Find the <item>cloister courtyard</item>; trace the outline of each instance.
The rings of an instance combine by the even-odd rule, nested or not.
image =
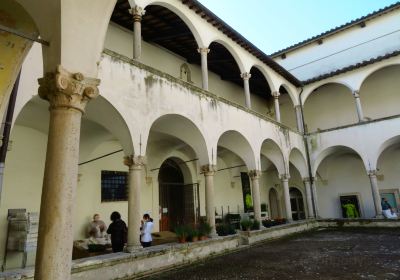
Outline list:
[[[286,279],[297,279],[301,280],[322,279],[328,280],[339,279],[400,279],[400,228],[356,228],[339,228],[337,229],[318,229],[311,232],[293,235],[284,239],[258,244],[224,255],[177,269],[146,277],[145,279]]]

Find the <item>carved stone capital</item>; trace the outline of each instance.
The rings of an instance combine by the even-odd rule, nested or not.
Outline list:
[[[354,98],[359,98],[360,97],[359,92],[360,91],[353,91],[352,93]]]
[[[288,174],[281,174],[280,177],[281,181],[288,181],[290,179],[290,175]]]
[[[142,16],[145,14],[145,10],[143,8],[136,5],[134,8],[130,9],[129,8],[129,13],[132,14],[134,22],[141,22],[142,18]]]
[[[217,170],[217,169],[216,165],[212,165],[208,164],[209,165],[204,165],[199,168],[201,169],[200,173],[205,175],[206,176],[213,176]]]
[[[197,49],[198,53],[203,54],[208,54],[210,51],[210,49],[205,47],[203,48],[199,48]]]
[[[311,181],[309,177],[306,177],[302,178],[304,184],[310,184]]]
[[[245,73],[241,73],[241,78],[244,80],[249,80],[251,78],[251,74],[248,72],[243,72]]]
[[[277,99],[279,98],[280,94],[278,91],[275,91],[271,93],[274,98]]]
[[[130,155],[132,156],[128,156],[124,157],[124,164],[128,166],[130,170],[131,169],[141,169],[146,163],[146,158],[142,156],[136,156]]]
[[[86,105],[89,100],[96,98],[99,94],[98,86],[100,83],[100,79],[85,77],[80,73],[71,73],[66,70],[59,64],[55,72],[46,73],[43,78],[38,79],[39,85],[38,93],[41,98],[49,101],[50,105],[50,109],[59,108],[61,107],[77,109],[83,113]]]
[[[369,170],[367,174],[368,174],[369,177],[376,177],[377,175],[377,170]]]
[[[251,179],[252,180],[259,179],[259,178],[261,175],[261,171],[259,170],[250,170],[248,173],[248,174]]]

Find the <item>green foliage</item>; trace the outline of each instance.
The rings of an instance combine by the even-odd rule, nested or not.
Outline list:
[[[260,222],[258,220],[254,220],[252,226],[251,225],[251,230],[259,230],[260,228]]]
[[[246,218],[246,219],[241,220],[240,224],[243,231],[250,230],[253,224],[253,223],[250,219]]]
[[[226,223],[221,223],[223,224],[218,224],[216,227],[217,234],[220,236],[225,236],[229,235],[236,234],[236,230],[234,226],[235,225],[233,225]]]
[[[175,234],[176,234],[178,238],[186,238],[188,237],[190,232],[190,228],[186,225],[180,225],[176,227],[175,228]]]
[[[212,230],[212,228],[208,222],[204,221],[200,221],[200,225],[199,223],[197,230],[198,228],[198,232],[200,234],[197,236],[209,236]]]

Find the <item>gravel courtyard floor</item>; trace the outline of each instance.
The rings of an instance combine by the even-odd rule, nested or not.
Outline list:
[[[157,274],[144,279],[275,279],[279,280],[292,279],[380,279],[400,279],[400,227],[391,229],[353,229],[319,230],[276,241],[261,244],[179,269]]]

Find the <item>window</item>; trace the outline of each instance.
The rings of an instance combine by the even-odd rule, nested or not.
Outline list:
[[[128,176],[128,172],[114,171],[101,171],[101,202],[118,201],[127,201],[127,190]]]

